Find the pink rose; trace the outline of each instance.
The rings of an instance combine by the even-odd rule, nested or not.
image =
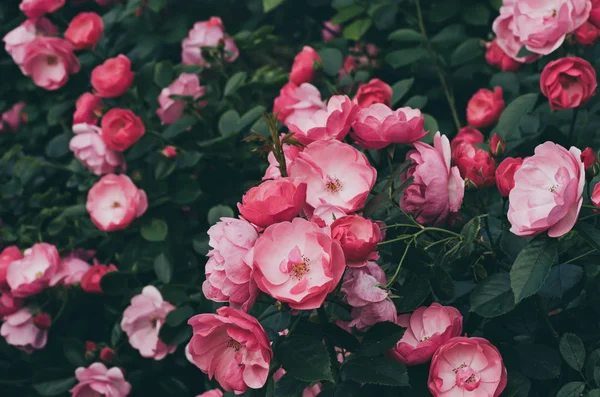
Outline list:
[[[597,87],[596,73],[592,65],[587,61],[581,58],[575,57],[565,57],[548,63],[542,72],[540,79],[541,92],[548,98],[550,106],[553,110],[558,110],[570,108],[575,108],[584,104],[594,95]]]
[[[46,17],[42,17],[35,20],[27,20],[4,36],[3,40],[5,44],[6,51],[10,54],[14,61],[21,69],[23,71],[22,65],[27,45],[38,36],[43,35],[45,36],[58,35],[58,28],[50,21]]]
[[[452,139],[451,144],[451,150],[454,151],[460,144],[464,142],[469,143],[475,145],[484,143],[485,139],[482,133],[478,130],[471,127],[467,126],[460,129],[457,135]]]
[[[368,83],[360,85],[356,94],[353,99],[353,103],[357,105],[359,109],[367,108],[374,104],[383,104],[389,107],[391,106],[392,88],[386,83],[379,79],[375,78],[369,81]]]
[[[26,122],[26,116],[23,110],[26,106],[26,102],[20,101],[12,106],[10,109],[2,114],[0,125],[0,134],[10,132],[12,133],[17,132],[23,123]]]
[[[341,26],[331,23],[331,21],[328,21],[324,22],[324,27],[321,32],[323,42],[328,42],[334,39],[340,35],[342,28]]]
[[[315,76],[315,72],[314,63],[321,63],[321,59],[317,52],[311,46],[304,46],[302,51],[295,56],[290,75],[290,80],[293,84],[300,85],[303,83],[311,83]]]
[[[503,71],[512,72],[516,72],[521,68],[521,63],[515,60],[506,54],[504,50],[499,46],[496,39],[486,44],[486,52],[485,57],[486,61],[489,65],[497,67]]]
[[[449,142],[446,136],[442,135],[439,132],[435,134],[433,147],[421,142],[414,142],[415,149],[407,153],[406,160],[412,163],[406,174],[400,177],[403,181],[413,176],[414,181],[404,192],[399,204],[403,211],[416,216],[417,223],[426,224],[439,224],[446,220],[451,213],[458,212],[462,204],[465,182],[461,177],[458,168],[450,166],[451,158],[451,151]]]
[[[347,215],[345,211],[338,207],[333,205],[325,204],[319,206],[315,208],[309,220],[314,223],[321,227],[330,226],[334,221]]]
[[[19,310],[24,304],[25,300],[20,298],[16,298],[8,291],[0,292],[0,320],[7,316],[12,314]]]
[[[121,152],[126,150],[140,140],[145,133],[145,127],[140,117],[139,117],[129,109],[113,108],[103,116],[101,123],[101,136],[107,147],[113,150]]]
[[[452,338],[459,336],[462,332],[462,326],[463,318],[460,312],[456,308],[449,306],[443,306],[438,303],[433,303],[428,307],[423,306],[418,308],[411,314],[405,314],[398,317],[398,324],[403,327],[407,328],[401,340],[397,343],[396,347],[388,352],[389,356],[407,365],[413,365],[422,364],[429,361],[438,348],[447,342]]]
[[[262,180],[272,179],[276,179],[281,178],[281,174],[279,166],[279,163],[275,157],[274,152],[270,151],[267,157],[269,165]],[[286,168],[288,168],[302,150],[303,149],[299,147],[294,145],[284,144],[282,146],[284,154],[286,164]]]
[[[209,390],[195,397],[223,397],[223,392],[219,389],[211,389],[213,390]]]
[[[175,306],[163,300],[162,296],[158,290],[153,286],[146,286],[139,295],[134,296],[131,300],[131,304],[125,309],[121,323],[121,328],[128,335],[130,345],[139,351],[142,357],[149,358],[156,360],[161,360],[168,354],[172,353],[176,350],[176,346],[170,346],[165,344],[159,337],[160,330],[168,313],[175,309]]]
[[[48,286],[50,281],[58,270],[60,259],[56,246],[45,243],[36,243],[30,248],[25,250],[23,258],[12,261],[8,267],[6,275],[6,280],[11,290],[13,296],[21,298],[28,297],[39,293]]]
[[[459,169],[461,177],[468,183],[478,188],[486,188],[495,184],[495,173],[496,163],[488,151],[479,148],[469,143],[462,143],[457,147],[452,156],[455,166]]]
[[[507,381],[507,372],[499,352],[490,342],[482,338],[455,337],[440,347],[433,356],[429,374],[428,387],[434,397],[462,397],[468,395],[480,397],[498,397],[505,388]]]
[[[104,347],[101,351],[99,356],[102,361],[106,363],[111,363],[113,360],[115,356],[115,351],[109,347]]]
[[[109,272],[117,271],[116,265],[112,264],[107,265],[99,264],[97,260],[94,260],[94,265],[88,268],[86,272],[82,275],[81,280],[81,287],[84,292],[91,293],[102,294],[101,281],[104,275]]]
[[[467,119],[470,125],[476,128],[483,128],[488,127],[496,123],[504,109],[503,91],[501,87],[495,87],[493,92],[487,89],[481,89],[475,93],[469,101],[467,107]]]
[[[99,119],[102,115],[103,102],[101,98],[91,93],[85,93],[80,96],[76,102],[76,110],[73,117],[73,125],[82,123],[86,124],[97,125]]]
[[[514,10],[517,0],[504,0],[503,5],[500,9],[500,15],[494,20],[492,28],[497,37],[496,41],[499,47],[511,58],[520,63],[531,63],[538,59],[541,55],[533,54],[523,57],[517,57],[517,56],[524,44],[516,31],[516,24],[514,16]]]
[[[31,76],[35,84],[40,87],[50,91],[58,89],[65,85],[68,80],[70,74],[78,73],[80,69],[80,64],[78,59],[73,53],[73,47],[68,41],[55,37],[38,36],[27,45],[23,56],[22,65],[22,69],[25,75]]]
[[[58,268],[58,270],[54,276],[50,281],[49,285],[54,286],[61,283],[67,286],[81,282],[82,278],[87,271],[91,268],[91,264],[72,254],[65,257],[61,258]]]
[[[205,267],[206,279],[202,286],[202,291],[207,299],[218,302],[229,302],[232,307],[241,309],[247,312],[251,309],[259,293],[258,288],[252,278],[252,265],[251,258],[246,260],[245,256],[254,245],[258,237],[257,230],[245,220],[225,217],[208,230],[210,251],[206,254],[209,258]]]
[[[289,176],[307,184],[307,203],[312,209],[324,204],[337,206],[347,213],[355,212],[363,207],[369,194],[375,183],[377,172],[369,163],[366,156],[350,145],[337,141],[318,141],[308,145],[298,156],[288,168]]]
[[[578,28],[575,32],[575,37],[578,43],[584,45],[593,45],[600,36],[600,30],[593,24],[589,22],[586,22]]]
[[[298,86],[290,82],[283,86],[278,97],[274,101],[273,112],[277,114],[280,121],[285,125],[289,123],[295,123],[309,117],[319,110],[325,110],[326,106],[323,102],[319,90],[309,83],[304,83]]]
[[[203,107],[207,102],[196,102],[199,98],[205,95],[206,88],[200,85],[199,75],[187,73],[182,73],[175,81],[161,91],[158,100],[160,106],[156,112],[160,118],[163,125],[167,124],[171,124],[177,121],[182,115],[187,105],[186,101],[182,100],[176,100],[171,98],[172,95],[185,96],[194,101],[194,107],[199,108]]]
[[[225,33],[223,24],[221,18],[217,17],[212,17],[207,21],[196,22],[186,38],[182,42],[182,64],[193,64],[204,67],[211,67],[210,62],[204,59],[202,52],[201,47],[211,47],[216,48],[222,44],[224,47],[224,60],[227,62],[233,62],[239,55],[239,51],[233,39]]]
[[[600,28],[600,0],[591,0],[592,5],[592,9],[590,13],[589,21],[597,27]]]
[[[96,362],[90,365],[88,368],[80,367],[75,370],[75,375],[79,383],[70,390],[72,397],[83,397],[99,395],[104,395],[108,397],[125,397],[131,392],[131,385],[125,379],[121,368],[115,367],[108,369],[104,364]]]
[[[334,240],[338,241],[344,253],[347,266],[352,267],[361,267],[366,265],[368,260],[377,260],[379,256],[377,250],[377,244],[380,238],[380,230],[378,225],[371,221],[359,215],[348,215],[338,219],[331,224],[331,235]]]
[[[76,50],[91,48],[93,49],[102,36],[104,29],[104,24],[102,18],[97,13],[91,12],[82,12],[73,18],[64,34],[65,39],[71,42]]]
[[[131,86],[133,82],[135,74],[131,69],[131,62],[127,56],[121,54],[116,57],[108,59],[102,64],[97,66],[92,70],[91,79],[91,83],[98,96],[104,98],[113,98],[121,96],[127,92]]]
[[[9,246],[0,251],[0,291],[4,291],[11,290],[7,282],[7,271],[9,266],[12,262],[24,258],[21,252],[17,246]]]
[[[533,236],[547,231],[550,237],[559,237],[570,231],[575,224],[583,201],[583,190],[585,182],[585,174],[584,165],[580,158],[581,151],[573,146],[568,152],[564,147],[551,142],[546,142],[536,147],[534,155],[524,160],[522,165],[514,175],[515,186],[509,193],[510,204],[507,216],[512,226],[510,231],[519,236]]]
[[[506,146],[505,142],[501,140],[498,134],[494,133],[490,140],[489,145],[489,150],[491,155],[495,157],[496,157],[500,156],[506,152]]]
[[[600,183],[598,183],[594,186],[591,198],[592,203],[597,207],[600,207]]]
[[[0,329],[0,335],[4,337],[7,344],[12,345],[21,350],[29,354],[33,353],[33,351],[41,349],[46,345],[48,332],[47,328],[39,328],[34,322],[34,317],[29,308],[22,308],[16,312],[5,317],[4,322]]]
[[[125,159],[122,153],[118,152],[107,147],[101,136],[101,129],[95,125],[85,124],[77,124],[73,126],[73,131],[76,135],[71,140],[69,144],[69,148],[77,159],[91,171],[95,174],[99,176],[116,172],[123,172],[126,168]]]
[[[381,149],[392,143],[408,144],[419,140],[426,136],[428,132],[423,129],[424,123],[424,118],[419,110],[408,107],[401,108],[394,111],[384,104],[380,103],[375,103],[369,107],[361,109],[358,113],[353,125],[353,129],[350,134],[358,145],[366,149]]]
[[[177,157],[177,150],[174,146],[170,145],[166,145],[161,151],[161,154],[167,158],[173,158]]]
[[[265,385],[269,372],[269,368],[273,355],[267,334],[259,322],[253,317],[241,311],[228,307],[222,307],[217,310],[217,314],[202,314],[192,317],[187,323],[193,327],[193,335],[189,344],[186,348],[186,352],[193,363],[212,380],[213,376],[225,391],[234,391],[238,394],[244,393],[248,388],[259,389]]]
[[[63,7],[65,4],[65,0],[22,0],[19,8],[28,18],[33,19],[40,17],[48,13],[52,13]]]
[[[516,172],[521,166],[524,160],[520,157],[516,158],[507,157],[501,162],[496,170],[495,174],[496,184],[501,196],[508,197],[510,192],[515,186],[514,176]]]
[[[334,290],[339,282],[345,269],[344,254],[339,244],[331,238],[329,234],[314,224],[302,218],[295,218],[290,222],[283,222],[269,226],[258,239],[254,248],[254,279],[261,290],[276,299],[289,304],[292,309],[303,310],[316,309],[322,305],[326,296]]]
[[[89,191],[86,206],[87,210],[90,214],[92,222],[101,230],[106,231],[122,230],[128,227],[131,222],[142,215],[146,210],[148,206],[146,193],[142,190],[137,188],[128,176],[124,175],[119,175],[109,174],[102,177]]]

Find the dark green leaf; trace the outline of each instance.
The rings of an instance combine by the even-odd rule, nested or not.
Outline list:
[[[176,168],[177,164],[174,159],[164,158],[160,158],[156,164],[154,175],[156,180],[162,180],[166,178],[174,172]]]
[[[86,204],[78,204],[80,205],[75,205],[65,208],[61,215],[63,217],[76,217],[81,216],[87,214]]]
[[[457,44],[465,39],[465,30],[464,25],[454,24],[448,26],[444,28],[438,33],[432,37],[430,41],[435,44],[441,46],[450,46],[454,44]]]
[[[424,37],[418,32],[412,29],[399,29],[389,34],[388,40],[404,42],[419,42],[424,41]]]
[[[263,2],[263,9],[265,13],[267,13],[274,9],[282,4],[285,0],[262,0]]]
[[[428,57],[428,51],[422,48],[408,48],[410,49],[405,49],[394,51],[390,53],[386,56],[386,61],[394,68],[398,68],[413,64]]]
[[[208,213],[208,222],[211,226],[216,223],[223,217],[234,217],[234,211],[228,206],[222,205],[218,205],[211,208]]]
[[[63,353],[65,357],[69,362],[69,363],[75,367],[80,367],[86,365],[85,352],[85,348],[83,342],[77,339],[73,338],[66,338],[62,343]]]
[[[361,355],[368,356],[375,356],[380,355],[393,348],[402,337],[404,333],[404,329],[395,323],[389,322],[384,322],[376,324],[370,328],[364,337],[359,352]]]
[[[414,78],[410,78],[408,79],[401,80],[395,83],[392,87],[392,91],[393,93],[391,99],[391,105],[394,106],[408,93],[412,86],[414,82]]]
[[[426,106],[428,101],[428,97],[423,95],[416,95],[408,99],[404,105],[406,107],[410,107],[414,109],[421,109],[421,110]]]
[[[69,133],[64,133],[56,136],[50,140],[46,146],[45,155],[51,158],[58,158],[63,156],[70,152],[69,147],[69,143],[73,135]]]
[[[600,349],[596,349],[589,354],[585,364],[585,374],[588,379],[594,379],[594,373],[596,369],[600,369]],[[600,382],[596,381],[596,386],[600,387]]]
[[[170,327],[175,327],[187,322],[190,318],[194,316],[194,311],[192,307],[187,305],[185,306],[179,307],[169,313],[166,318],[166,322]]]
[[[586,397],[600,397],[600,389],[592,389],[594,390],[590,390],[585,396]]]
[[[192,335],[192,328],[186,324],[184,324],[177,327],[163,326],[160,331],[159,338],[164,342],[169,345],[178,345],[189,342]]]
[[[330,360],[323,342],[319,338],[298,334],[293,334],[287,337],[276,344],[274,350],[275,356],[285,370],[289,375],[306,382],[315,382],[323,380],[333,380],[331,371]]]
[[[536,54],[532,52],[525,47],[527,46],[522,46],[517,54],[517,58],[526,57],[530,55],[534,55]]]
[[[459,13],[461,9],[461,5],[459,0],[434,0],[430,10],[429,17],[430,21],[436,23],[440,23],[445,21],[453,17]]]
[[[434,266],[431,270],[431,275],[430,282],[432,290],[441,300],[446,301],[451,301],[455,296],[455,289],[454,282],[448,272],[440,266]]]
[[[403,364],[388,357],[369,357],[357,356],[356,358],[346,361],[341,370],[342,379],[352,381],[359,383],[366,383],[390,386],[409,386],[409,380],[406,368]]]
[[[318,52],[321,58],[323,66],[323,70],[327,75],[332,76],[336,76],[341,68],[343,61],[343,56],[340,50],[333,48],[325,48]]]
[[[160,219],[152,219],[145,221],[142,225],[141,230],[141,234],[144,239],[151,242],[157,242],[164,241],[168,234],[168,226],[166,222]]]
[[[586,356],[585,347],[583,343],[579,337],[574,334],[566,333],[561,337],[559,347],[560,352],[563,358],[569,366],[578,371],[582,370],[584,365]]]
[[[165,377],[161,376],[159,381],[162,391],[160,395],[167,395],[170,397],[189,397],[191,394],[186,385],[180,380],[174,377],[170,376]]]
[[[510,283],[510,277],[508,273],[496,273],[486,279],[478,284],[472,293],[470,298],[471,308],[470,310],[484,317],[494,317],[502,315],[512,310],[515,306],[515,302]]]
[[[196,124],[198,120],[195,116],[189,115],[184,115],[174,123],[168,126],[162,134],[165,139],[173,139],[178,136],[189,128]]]
[[[224,96],[228,96],[236,92],[244,83],[248,74],[244,71],[240,71],[231,76],[227,82],[224,89]]]
[[[47,116],[47,121],[48,125],[53,126],[59,124],[61,118],[65,112],[73,107],[73,102],[63,102],[53,105],[49,110]]]
[[[546,379],[556,378],[560,375],[561,369],[561,360],[558,351],[543,345],[527,345],[518,346],[518,351],[520,359],[521,369],[524,375],[532,378],[541,380]]]
[[[474,3],[465,8],[462,16],[464,21],[468,24],[478,26],[487,26],[491,15],[491,10],[483,4],[478,3]]]
[[[286,373],[282,378],[275,382],[274,393],[274,397],[301,397],[305,388],[309,385],[307,384],[309,383],[298,380]]]
[[[243,114],[238,123],[238,132],[245,128],[249,125],[257,120],[265,111],[265,107],[261,105],[257,105]]]
[[[536,293],[542,286],[547,278],[552,266],[557,263],[558,257],[558,246],[557,241],[546,236],[542,235],[535,238],[529,242],[517,257],[510,271],[511,286],[515,297],[515,304]]]
[[[360,40],[363,35],[368,31],[372,24],[372,19],[358,19],[351,24],[344,28],[343,32],[343,36],[347,39],[356,41]]]
[[[399,313],[406,313],[411,312],[421,305],[430,294],[431,292],[431,287],[427,278],[415,278],[406,282],[398,291],[400,298],[393,300]]]
[[[533,110],[538,98],[538,94],[534,93],[530,93],[521,96],[512,101],[504,110],[501,115],[495,130],[501,139],[505,141],[509,140],[511,138],[519,138],[521,134],[515,135],[519,130],[518,128],[522,117],[528,114]]]
[[[121,325],[121,319],[119,319],[114,325],[111,331],[111,336],[110,341],[111,345],[116,346],[120,340],[123,335],[123,333],[120,323]]]
[[[498,86],[502,88],[504,93],[509,93],[513,95],[518,95],[520,86],[517,75],[511,72],[500,72],[491,77],[489,86],[493,89],[494,87]]]
[[[461,243],[460,256],[469,256],[473,252],[474,246],[476,242],[480,235],[481,225],[481,217],[478,216],[473,218],[462,227],[461,234],[463,237]]]
[[[154,265],[154,270],[157,277],[161,282],[167,284],[171,281],[173,270],[173,266],[167,255],[165,253],[161,253],[155,258]]]
[[[331,23],[335,25],[340,25],[360,15],[365,11],[364,8],[358,5],[351,5],[342,9],[331,19]]]
[[[219,130],[222,136],[227,137],[231,136],[238,132],[239,132],[239,126],[240,117],[237,111],[233,109],[229,109],[224,113],[221,116],[219,120]]]
[[[360,346],[360,344],[356,337],[347,331],[341,328],[337,324],[329,323],[324,327],[323,331],[327,338],[337,347],[345,349],[347,351],[353,352],[357,350]]]
[[[570,382],[563,386],[558,392],[556,397],[580,397],[585,389],[585,382]]]
[[[481,43],[481,39],[475,38],[469,38],[461,43],[454,51],[451,56],[450,61],[451,66],[459,66],[478,58],[483,54]]]
[[[503,397],[528,397],[531,386],[531,381],[520,373],[511,370],[511,375],[509,376],[508,381],[506,388],[502,394]]]
[[[157,64],[154,71],[154,81],[159,87],[164,88],[168,86],[173,81],[174,77],[174,69],[173,64],[169,61],[164,61]],[[140,82],[145,84],[146,82]]]
[[[590,246],[600,252],[600,229],[597,229],[594,225],[586,223],[578,223],[575,228],[578,233]]]
[[[47,396],[57,396],[67,392],[77,383],[77,379],[74,377],[69,377],[69,378],[37,383],[32,385],[39,395],[46,397]]]

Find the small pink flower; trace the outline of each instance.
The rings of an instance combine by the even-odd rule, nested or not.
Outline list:
[[[461,177],[473,185],[478,188],[486,188],[495,184],[495,173],[496,163],[488,151],[479,148],[469,143],[461,143],[452,154],[452,159],[455,165],[459,169]]]
[[[54,286],[61,283],[67,286],[80,282],[84,274],[91,268],[90,264],[76,256],[72,254],[62,258],[59,264],[58,270],[54,276],[50,281],[50,286]]]
[[[480,144],[484,143],[485,139],[482,133],[478,130],[472,127],[467,126],[460,129],[457,135],[452,139],[451,144],[451,150],[455,151],[460,144],[464,142],[469,143],[473,145]]]
[[[4,337],[7,344],[12,345],[21,350],[29,354],[33,353],[33,351],[41,349],[46,345],[48,330],[37,327],[34,323],[34,317],[29,308],[22,308],[16,312],[5,317],[4,322],[0,329],[0,335]]]
[[[101,350],[100,355],[99,355],[101,360],[106,363],[111,363],[113,360],[115,356],[115,352],[112,348],[108,347],[106,347]]]
[[[489,143],[489,150],[491,155],[495,157],[496,157],[500,156],[506,152],[506,146],[505,142],[501,140],[501,139],[497,133],[494,133]]]
[[[145,286],[141,294],[134,296],[131,300],[131,304],[125,309],[121,323],[121,328],[128,336],[130,345],[139,351],[142,357],[149,358],[156,360],[161,360],[168,354],[172,353],[176,350],[176,346],[170,346],[165,344],[159,337],[160,330],[168,313],[175,309],[175,306],[163,300],[162,296],[158,290],[153,286]]]
[[[73,125],[85,123],[83,124],[97,125],[99,119],[102,115],[103,102],[101,98],[91,93],[85,93],[80,96],[76,102],[76,110],[73,117]]]
[[[369,260],[373,261],[378,259],[377,244],[380,238],[380,231],[379,226],[370,220],[358,215],[349,215],[340,218],[331,224],[331,232],[332,238],[338,241],[344,253],[347,266],[352,267],[361,267],[366,265]]]
[[[161,154],[167,158],[175,158],[177,155],[177,150],[174,146],[168,145],[166,146],[165,146],[161,152]]]
[[[212,17],[207,21],[196,22],[186,38],[182,42],[182,64],[193,64],[204,67],[211,67],[210,63],[203,58],[201,47],[211,47],[216,48],[222,44],[224,47],[224,60],[227,62],[233,62],[239,55],[239,51],[233,39],[225,33],[223,24],[221,18],[217,17]]]
[[[105,274],[118,270],[114,264],[105,265],[99,264],[97,260],[94,260],[94,265],[88,268],[86,272],[82,275],[81,280],[81,287],[84,292],[91,293],[102,294],[101,281]]]
[[[481,89],[475,93],[469,101],[467,107],[467,119],[470,125],[476,128],[483,128],[491,126],[497,122],[504,109],[503,91],[501,87],[495,87],[493,92],[487,89]]]
[[[44,15],[48,13],[52,13],[63,7],[65,4],[65,0],[22,0],[19,7],[22,12],[30,19],[34,19]]]
[[[283,86],[278,97],[274,101],[273,112],[277,114],[280,121],[285,125],[292,124],[311,116],[317,111],[326,109],[326,105],[322,101],[320,93],[318,89],[309,83],[304,83],[298,86],[290,82]]]
[[[393,92],[391,86],[379,79],[374,78],[367,83],[360,85],[356,94],[353,99],[353,103],[357,105],[359,109],[364,109],[369,107],[374,104],[383,104],[390,108],[391,104],[391,99]]]
[[[163,125],[167,124],[171,124],[177,121],[182,115],[187,105],[186,101],[177,99],[172,99],[171,96],[174,95],[190,97],[195,103],[194,107],[199,108],[204,106],[207,102],[196,102],[199,98],[205,95],[206,88],[200,85],[199,75],[187,73],[182,73],[175,81],[161,91],[158,100],[160,107],[156,111],[161,120]]]
[[[0,134],[9,132],[12,133],[17,132],[21,126],[26,120],[26,116],[23,110],[26,106],[26,102],[20,101],[12,106],[10,109],[2,114],[0,125]]]
[[[331,23],[331,21],[328,21],[324,22],[324,27],[321,32],[323,42],[328,42],[334,39],[340,35],[342,29],[341,26]]]
[[[64,34],[65,39],[71,42],[76,50],[86,49],[87,48],[94,48],[102,36],[104,29],[104,24],[102,18],[97,13],[91,12],[82,12],[73,18]]]
[[[20,250],[17,246],[9,246],[0,251],[0,291],[6,291],[11,290],[7,282],[7,271],[9,266],[12,262],[24,258]]]
[[[55,37],[38,36],[26,45],[21,66],[25,75],[31,76],[35,84],[40,87],[50,91],[56,90],[65,85],[68,80],[70,74],[78,73],[80,69],[80,64],[78,59],[73,53],[73,47],[68,41]]]
[[[141,118],[128,109],[112,108],[103,117],[101,123],[101,136],[108,148],[116,151],[123,152],[139,141],[145,133],[145,127]]]
[[[311,83],[315,76],[315,70],[314,66],[315,62],[320,63],[321,59],[317,52],[311,46],[304,46],[303,50],[295,56],[290,75],[290,80],[293,84],[300,85],[303,83]]]
[[[4,36],[3,40],[5,44],[6,51],[10,54],[14,61],[21,69],[23,72],[22,65],[27,45],[38,36],[49,36],[58,34],[58,28],[44,16],[35,20],[29,19],[27,20]]]
[[[8,290],[4,292],[0,292],[0,320],[7,316],[12,314],[19,310],[23,305],[25,303],[24,299],[19,298],[15,298]]]
[[[131,391],[131,385],[125,379],[121,368],[115,367],[108,369],[104,364],[95,362],[87,368],[80,367],[75,370],[75,375],[79,383],[70,390],[72,397],[86,397],[90,396],[103,395],[107,397],[126,397]]]
[[[271,179],[276,179],[281,178],[281,172],[279,167],[279,163],[275,157],[274,152],[269,152],[267,157],[269,165],[262,179],[264,180]],[[286,167],[288,170],[290,165],[302,150],[303,149],[299,147],[294,145],[284,144],[282,145],[286,164]]]
[[[56,246],[45,243],[37,243],[30,248],[25,250],[23,258],[12,261],[8,267],[6,275],[6,280],[14,297],[28,297],[39,293],[48,286],[50,281],[58,270],[60,259]]]
[[[75,157],[92,172],[99,176],[125,171],[126,167],[125,160],[123,154],[107,147],[101,136],[101,129],[95,125],[85,124],[77,124],[73,126],[73,131],[76,135],[71,140],[69,144],[69,149],[73,152]]]
[[[565,57],[548,63],[542,72],[540,79],[540,85],[542,93],[547,97],[551,108],[557,110],[579,107],[587,102],[594,95],[598,85],[595,70],[591,64],[584,59],[576,57]]]
[[[113,98],[121,96],[127,92],[131,86],[133,82],[135,74],[131,68],[131,62],[127,56],[120,54],[116,57],[108,59],[102,64],[97,66],[92,70],[91,79],[91,83],[98,96],[102,98]]]
[[[315,208],[309,220],[314,223],[321,227],[330,226],[334,221],[347,215],[342,209],[336,206],[332,205],[325,204],[319,206]]]

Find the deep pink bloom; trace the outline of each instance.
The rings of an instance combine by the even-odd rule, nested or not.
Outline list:
[[[7,271],[9,266],[12,262],[24,258],[20,250],[17,246],[9,246],[0,251],[0,291],[4,291],[11,290],[7,282]]]
[[[75,255],[71,254],[62,258],[61,259],[57,271],[50,281],[49,285],[54,286],[62,283],[63,284],[68,286],[80,282],[84,274],[91,268],[90,264]]]
[[[389,107],[391,106],[392,88],[386,83],[379,79],[374,78],[367,83],[360,85],[353,99],[353,103],[357,105],[359,109],[367,108],[374,104],[383,104]]]
[[[78,59],[73,53],[73,47],[68,41],[55,37],[38,36],[25,46],[25,49],[21,66],[24,74],[30,76],[36,85],[47,90],[56,90],[65,85],[68,80],[70,74],[78,73],[80,69],[80,64]]]
[[[486,44],[486,52],[485,57],[486,61],[489,65],[494,66],[499,68],[503,71],[512,72],[516,72],[521,68],[521,63],[515,60],[506,54],[504,50],[499,46],[496,39]]]
[[[586,22],[578,28],[575,32],[575,37],[578,43],[584,45],[593,45],[597,40],[600,36],[600,29],[590,22]]]
[[[73,125],[82,123],[86,124],[97,125],[99,119],[102,115],[103,100],[100,97],[90,93],[83,93],[78,99],[76,103],[76,110],[73,116]]]
[[[87,269],[87,271],[82,275],[81,282],[81,287],[83,291],[90,293],[102,294],[101,281],[104,275],[109,272],[117,271],[116,266],[112,264],[108,265],[99,264],[95,259],[94,265]]]
[[[46,35],[47,36],[58,34],[58,29],[51,21],[44,17],[33,20],[29,19],[5,35],[3,39],[6,51],[10,54],[16,64],[23,70],[22,66],[26,48],[28,44],[38,36]]]
[[[126,150],[140,140],[145,133],[145,127],[140,117],[128,109],[112,108],[103,117],[101,123],[101,136],[108,148],[121,152]]]
[[[315,70],[314,66],[315,62],[320,63],[321,59],[317,52],[311,46],[304,46],[302,51],[295,56],[290,75],[290,82],[296,85],[300,85],[303,83],[311,83],[315,76]]]
[[[495,174],[496,184],[501,196],[508,197],[510,192],[515,186],[514,176],[516,172],[521,166],[523,163],[523,159],[519,157],[515,158],[507,157],[500,163],[496,170]]]
[[[476,128],[483,128],[491,126],[497,122],[504,109],[503,90],[499,86],[495,87],[493,92],[487,89],[481,89],[475,93],[469,101],[467,107],[467,119],[470,125]]]
[[[86,397],[100,395],[108,397],[126,397],[131,392],[131,385],[125,379],[121,368],[115,367],[108,369],[104,364],[96,362],[90,365],[88,368],[80,367],[75,370],[75,375],[79,383],[70,390],[72,397]]]
[[[592,9],[590,13],[589,21],[597,27],[600,28],[600,0],[591,0],[592,5]]]
[[[12,314],[19,310],[23,305],[25,301],[20,298],[15,298],[9,291],[0,292],[0,320],[7,316]]]
[[[108,59],[102,64],[97,66],[92,70],[91,79],[91,83],[98,96],[104,98],[113,98],[118,97],[126,93],[132,85],[135,74],[131,69],[131,62],[127,56],[121,54],[116,57]]]
[[[277,114],[279,119],[284,125],[293,124],[311,116],[318,110],[323,110],[327,108],[321,98],[319,90],[309,83],[304,83],[298,86],[290,82],[283,86],[278,97],[274,101],[273,112]]]
[[[223,24],[221,18],[217,17],[212,17],[207,21],[196,22],[186,38],[182,42],[182,64],[193,64],[205,67],[211,67],[210,63],[204,59],[202,52],[201,47],[211,47],[216,48],[222,44],[224,48],[224,60],[227,62],[233,62],[239,55],[239,51],[233,39],[225,33]]]
[[[99,355],[101,360],[106,363],[111,363],[113,360],[115,356],[115,352],[112,348],[108,347],[106,347],[101,350],[100,355]]]
[[[156,111],[163,124],[171,124],[177,121],[182,115],[187,105],[186,101],[177,99],[172,99],[171,96],[174,95],[190,97],[194,102],[194,107],[199,108],[203,107],[207,103],[197,101],[200,97],[205,96],[206,88],[200,85],[199,75],[187,73],[182,73],[176,80],[167,87],[163,88],[158,98],[158,102],[160,106]]]
[[[565,57],[548,63],[542,72],[540,79],[540,85],[542,93],[548,98],[550,106],[553,110],[558,110],[578,107],[586,103],[595,93],[597,86],[597,82],[596,73],[592,65],[584,59],[576,57]]]
[[[65,4],[65,0],[22,0],[19,7],[22,12],[29,18],[34,19],[42,16],[48,13],[52,13],[63,7]]]
[[[594,186],[591,198],[592,203],[597,207],[600,207],[600,183],[598,183]]]
[[[478,188],[485,188],[495,184],[495,173],[496,163],[488,151],[479,148],[469,143],[461,143],[452,154],[452,159],[456,167],[458,167],[461,176],[464,180]]]
[[[452,139],[451,144],[451,150],[454,151],[460,144],[464,142],[469,143],[474,145],[476,144],[480,144],[484,143],[485,139],[482,133],[478,130],[469,126],[467,126],[460,129],[457,135]]]
[[[377,260],[379,256],[377,250],[377,244],[380,239],[380,229],[378,225],[371,221],[359,215],[348,215],[338,219],[331,224],[331,232],[332,238],[338,241],[344,253],[347,266],[352,267],[361,267],[366,265],[368,260]]]
[[[50,281],[58,270],[60,259],[56,246],[45,243],[37,243],[30,248],[25,250],[23,258],[12,261],[8,267],[6,275],[6,280],[11,290],[12,295],[19,298],[31,296],[39,293],[48,286]]]
[[[3,113],[1,117],[0,126],[0,134],[7,133],[12,133],[17,132],[23,123],[26,122],[26,116],[23,110],[26,106],[26,102],[20,101],[15,104],[8,110]]]
[[[101,136],[101,129],[95,125],[85,124],[77,124],[73,126],[73,131],[76,135],[71,140],[69,144],[69,148],[77,159],[91,171],[98,176],[115,173],[116,171],[123,172],[126,168],[125,159],[122,153],[108,148]]]
[[[34,317],[29,308],[22,308],[16,312],[5,317],[2,325],[0,329],[0,335],[4,337],[7,344],[12,345],[21,350],[29,354],[36,350],[42,349],[46,345],[48,330],[37,327],[34,323]]]
[[[97,13],[91,12],[82,12],[73,18],[64,34],[65,39],[66,39],[72,43],[75,50],[79,50],[89,48],[94,48],[102,36],[104,29],[104,24],[102,18]]]

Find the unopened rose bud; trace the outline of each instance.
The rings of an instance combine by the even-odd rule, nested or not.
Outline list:
[[[175,147],[169,145],[164,148],[163,149],[161,152],[165,157],[169,158],[173,158],[177,156],[177,151]]]
[[[40,329],[47,329],[51,327],[52,322],[51,318],[48,314],[41,312],[35,316],[33,321],[36,326]]]
[[[94,358],[95,353],[98,349],[98,348],[95,342],[91,341],[86,341],[85,345],[85,349],[84,351],[86,359],[90,360]]]
[[[100,358],[103,362],[107,363],[111,363],[114,358],[115,354],[115,353],[113,349],[109,347],[104,347],[106,348],[103,348],[100,354]]]
[[[589,147],[585,148],[580,156],[582,163],[583,161],[586,174],[586,180],[591,181],[600,171],[600,163],[598,162],[598,158],[595,152]]]
[[[496,133],[494,133],[491,139],[489,144],[490,152],[492,156],[496,157],[500,156],[506,152],[506,145],[500,138]]]

